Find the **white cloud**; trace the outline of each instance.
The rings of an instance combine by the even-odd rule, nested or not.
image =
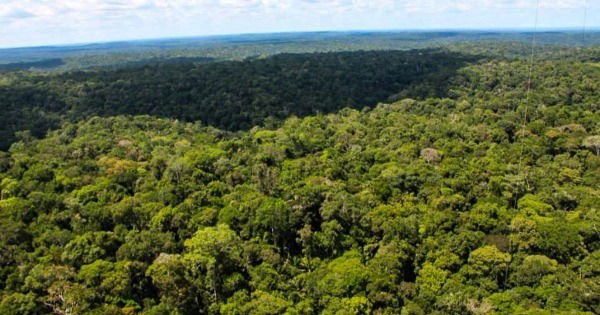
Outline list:
[[[269,9],[287,10],[293,8],[320,10],[334,10],[338,9],[351,10],[379,9],[394,10],[403,10],[429,12],[433,10],[442,12],[455,10],[464,11],[472,11],[496,9],[519,9],[532,8],[536,0],[461,0],[457,1],[447,0],[53,0],[2,0],[2,6],[0,6],[0,17],[14,19],[36,17],[54,18],[59,22],[69,22],[60,19],[64,17],[80,16],[92,19],[101,18],[104,12],[122,12],[144,10],[192,10],[196,11],[217,10],[252,10],[260,12]],[[563,0],[545,1],[541,0],[540,4],[542,8],[557,9],[582,8],[585,0]]]
[[[0,11],[0,21],[9,21],[14,20],[25,19],[34,17],[36,16],[32,13],[28,11],[22,9],[16,8],[12,8],[12,9]]]
[[[53,0],[2,0],[2,6],[0,6],[0,17],[13,16],[17,18],[32,17],[24,14],[20,17],[18,13],[26,12],[34,16],[59,18],[63,16],[80,15],[94,18],[102,15],[102,12],[113,11],[157,10],[186,9],[200,10],[219,9],[250,9],[259,11],[272,8],[283,9],[297,8],[328,9],[387,9],[391,10],[404,9],[415,11],[427,11],[436,10],[440,11],[451,10],[472,11],[494,9],[517,9],[532,8],[536,0],[461,0],[457,1],[447,0]],[[563,0],[545,1],[540,2],[541,7],[558,9],[581,8],[585,0]]]

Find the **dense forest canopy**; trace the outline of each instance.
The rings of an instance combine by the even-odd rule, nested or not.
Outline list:
[[[442,50],[346,52],[310,54],[284,54],[264,59],[210,63],[164,63],[107,70],[81,71],[52,75],[12,72],[4,75],[4,82],[0,81],[0,108],[3,113],[0,123],[0,149],[6,149],[16,139],[16,132],[29,129],[36,138],[45,135],[47,130],[57,127],[62,120],[76,121],[96,115],[109,116],[124,114],[147,114],[190,121],[200,121],[205,124],[229,130],[247,129],[263,123],[267,117],[282,119],[291,115],[304,116],[319,112],[326,113],[346,107],[358,108],[371,107],[389,98],[403,95],[420,96],[442,96],[446,94],[446,83],[458,70],[478,58]]]
[[[228,130],[244,130],[268,121],[283,119],[292,115],[301,117],[319,112],[328,113],[346,107],[356,108],[371,107],[380,102],[388,102],[407,97],[418,99],[449,96],[449,84],[454,78],[463,76],[462,70],[469,64],[483,64],[488,60],[509,62],[519,74],[514,79],[523,80],[523,69],[529,66],[523,57],[531,49],[521,44],[487,44],[465,43],[442,49],[399,51],[369,51],[304,54],[282,54],[267,58],[252,58],[241,61],[211,62],[207,60],[183,58],[133,66],[49,74],[23,71],[0,72],[0,108],[3,114],[0,118],[0,150],[6,150],[24,130],[37,138],[44,136],[48,130],[58,128],[63,121],[77,121],[97,115],[106,116],[125,114],[146,114],[189,121],[200,121],[205,124]],[[536,58],[542,62],[566,61],[594,63],[600,61],[600,50],[596,47],[560,49],[554,47],[539,46]]]
[[[600,314],[600,66],[597,47],[541,51],[532,73],[531,94],[527,97],[529,65],[510,44],[501,50],[464,43],[461,49],[477,50],[472,54],[435,50],[281,55],[265,59],[203,64],[180,63],[42,75],[23,72],[8,72],[0,80],[3,140],[17,130],[17,140],[0,159],[0,314],[435,314]],[[57,128],[39,140],[49,127]]]

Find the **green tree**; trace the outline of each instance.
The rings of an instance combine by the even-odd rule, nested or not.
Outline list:
[[[195,284],[200,288],[208,291],[212,293],[209,300],[213,303],[219,303],[221,298],[227,277],[242,268],[240,239],[235,232],[231,230],[228,226],[222,224],[215,227],[208,227],[198,230],[191,239],[185,241],[186,254],[182,258],[183,263],[186,265]]]
[[[507,253],[503,253],[494,246],[484,246],[473,251],[469,256],[468,261],[470,269],[469,270],[472,275],[476,277],[488,277],[497,280],[506,272],[506,269],[511,260],[511,255]]]

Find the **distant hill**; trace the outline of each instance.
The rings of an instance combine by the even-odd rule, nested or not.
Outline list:
[[[55,63],[52,68],[58,70],[78,69],[96,67],[129,65],[133,63],[147,63],[182,58],[210,58],[214,60],[242,60],[249,57],[266,56],[282,53],[301,53],[368,50],[400,50],[445,47],[459,43],[485,42],[500,43],[531,43],[532,31],[378,31],[358,32],[318,32],[296,33],[252,34],[126,41],[72,45],[0,49],[0,64],[13,64],[9,67],[23,69],[18,63],[42,62],[51,59],[61,59],[63,63]],[[560,31],[541,31],[536,33],[538,43],[560,47],[600,45],[600,32],[593,30],[588,31],[584,41],[581,31],[558,30]],[[48,69],[43,63],[38,66],[34,64],[33,68]]]

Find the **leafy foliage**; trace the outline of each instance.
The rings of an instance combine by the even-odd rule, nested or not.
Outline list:
[[[25,135],[0,157],[0,313],[12,314],[66,313],[77,314],[514,314],[592,314],[600,312],[600,210],[600,159],[592,142],[599,134],[599,70],[596,63],[575,60],[543,61],[536,70],[530,103],[524,104],[526,63],[519,61],[486,60],[457,69],[445,86],[449,97],[403,98],[365,110],[346,108],[334,113],[286,118],[282,123],[233,133],[193,123],[143,115],[100,117],[65,124],[40,141]],[[237,63],[241,67],[256,65],[268,67],[272,61]],[[436,82],[426,80],[410,87],[416,91]],[[320,56],[326,61],[345,54]],[[98,73],[77,73],[94,79]],[[293,63],[298,56],[281,56]]]
[[[286,54],[264,59],[203,64],[182,63],[168,64],[155,64],[120,69],[65,73],[57,75],[9,74],[7,84],[0,84],[0,108],[3,112],[0,128],[0,149],[6,148],[19,137],[16,132],[27,130],[35,137],[42,137],[47,130],[55,128],[59,122],[65,120],[76,121],[93,116],[108,116],[124,114],[146,114],[189,121],[199,121],[212,126],[230,130],[248,129],[256,125],[293,115],[302,116],[331,112],[346,107],[360,108],[373,106],[418,83],[420,87],[412,93],[427,96],[440,96],[446,94],[444,83],[461,67],[474,58],[444,51],[429,50],[416,52],[383,51],[379,52],[345,52],[322,54]],[[429,84],[425,82],[438,82],[441,84]]]

